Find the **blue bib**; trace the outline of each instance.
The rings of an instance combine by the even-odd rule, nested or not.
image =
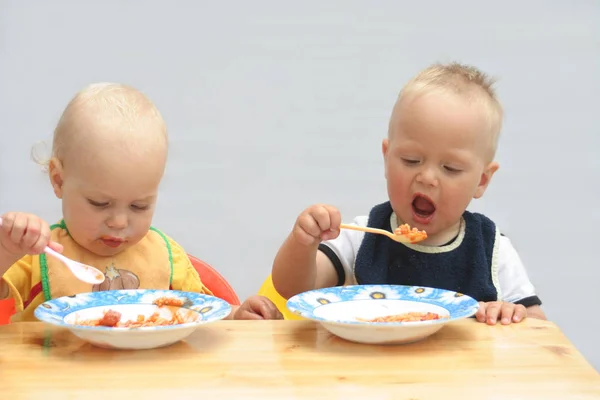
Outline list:
[[[465,233],[462,241],[455,249],[439,253],[427,253],[416,250],[381,235],[366,233],[357,254],[355,264],[355,274],[358,284],[390,284],[432,287],[455,291],[468,295],[479,301],[498,301],[498,293],[492,279],[493,254],[496,238],[496,227],[493,221],[482,215],[465,211],[463,217],[465,224]],[[389,201],[373,207],[369,215],[368,226],[391,231],[390,218],[393,212]]]

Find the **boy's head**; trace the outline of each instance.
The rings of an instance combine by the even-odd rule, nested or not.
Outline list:
[[[122,84],[100,83],[87,86],[71,100],[64,111],[54,132],[52,155],[48,167],[50,180],[56,196],[62,200],[63,216],[70,234],[78,244],[96,254],[107,256],[117,254],[142,239],[148,231],[153,216],[159,185],[165,169],[168,146],[166,126],[159,112],[150,100],[134,88]]]
[[[443,241],[456,234],[461,216],[472,199],[483,195],[498,165],[494,160],[503,114],[502,108],[491,87],[493,81],[474,67],[454,63],[446,65],[434,65],[422,71],[403,88],[394,107],[390,121],[388,136],[382,143],[389,198],[393,208],[400,220],[427,231],[432,243],[436,242],[436,237]]]

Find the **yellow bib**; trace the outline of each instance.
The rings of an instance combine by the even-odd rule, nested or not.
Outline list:
[[[127,289],[170,289],[173,275],[173,259],[170,245],[165,235],[152,227],[148,233],[141,241],[124,251],[114,256],[107,257],[95,255],[77,244],[71,237],[63,221],[60,223],[52,226],[51,238],[64,246],[63,254],[69,258],[94,267],[104,273],[105,281],[100,284],[93,285],[78,280],[62,262],[53,257],[48,257],[44,254],[40,254],[40,275],[44,297],[46,301],[54,298],[88,292]]]

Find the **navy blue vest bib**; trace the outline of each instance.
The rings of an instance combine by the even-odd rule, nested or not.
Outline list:
[[[432,287],[455,291],[468,295],[479,301],[498,301],[498,294],[492,280],[492,259],[496,236],[496,226],[491,220],[480,214],[465,211],[463,215],[465,223],[465,234],[459,246],[452,250],[440,253],[427,253],[412,249],[405,245],[394,241],[382,235],[365,233],[355,261],[355,274],[358,284],[391,284]],[[368,226],[391,231],[390,217],[393,211],[388,201],[373,208],[369,215]]]

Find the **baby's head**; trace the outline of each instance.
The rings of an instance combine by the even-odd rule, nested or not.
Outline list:
[[[430,244],[440,244],[453,238],[458,230],[461,217],[471,200],[482,196],[498,166],[494,159],[503,116],[502,108],[491,86],[494,82],[474,67],[454,63],[446,65],[434,65],[422,71],[403,88],[394,107],[390,121],[388,135],[382,145],[389,198],[395,212],[401,221],[427,231]]]
[[[114,255],[139,242],[148,232],[154,212],[159,185],[165,169],[168,147],[166,126],[158,110],[148,98],[134,88],[122,84],[100,83],[90,85],[81,91],[69,102],[60,119],[54,133],[52,156],[48,165],[49,176],[56,196],[62,200],[63,216],[71,237],[81,246],[96,254],[106,256]]]

